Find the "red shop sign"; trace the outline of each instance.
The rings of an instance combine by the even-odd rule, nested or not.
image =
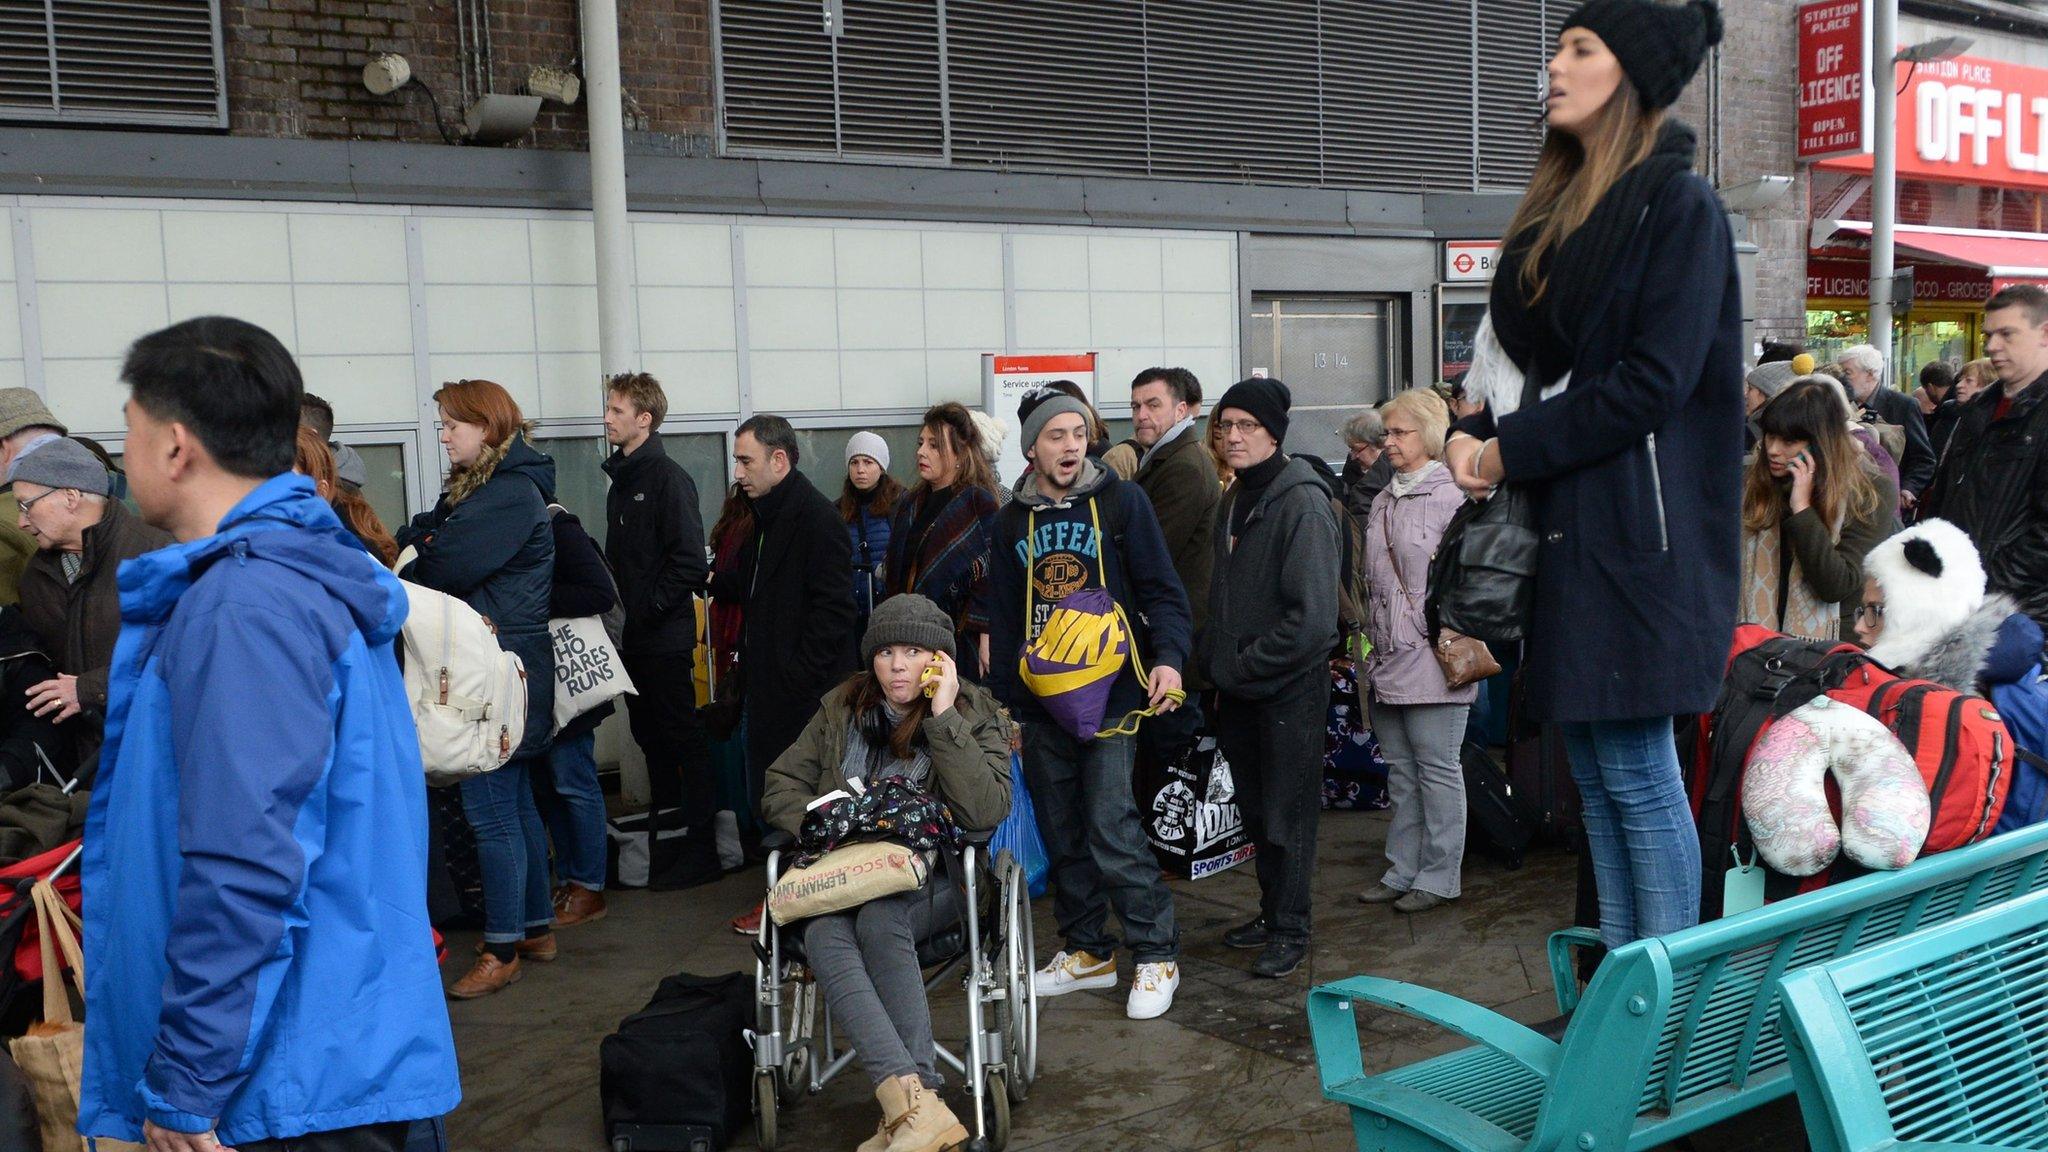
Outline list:
[[[1954,304],[1975,305],[1990,299],[1993,285],[1982,269],[1915,262],[1915,302],[1922,305]],[[1807,296],[1811,299],[1836,299],[1867,300],[1869,296],[1869,265],[1867,260],[1813,256],[1807,260]]]
[[[1899,175],[1961,183],[2048,190],[2048,70],[1973,57],[1898,67],[1896,82],[1907,84],[1897,105],[1897,160]],[[1871,157],[1863,155],[1824,162],[1826,167],[1869,170]]]
[[[1864,147],[1866,27],[1863,0],[1817,0],[1798,9],[1798,157],[1803,160],[1861,152]]]

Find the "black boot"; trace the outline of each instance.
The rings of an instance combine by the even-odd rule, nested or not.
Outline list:
[[[1222,941],[1227,947],[1243,950],[1252,950],[1266,948],[1272,938],[1263,918],[1255,918],[1249,922],[1228,930],[1223,934]]]
[[[1257,976],[1276,979],[1290,975],[1299,967],[1307,952],[1307,941],[1272,939],[1253,964],[1251,971]]]

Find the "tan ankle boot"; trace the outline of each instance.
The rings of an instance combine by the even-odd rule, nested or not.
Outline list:
[[[904,1078],[891,1078],[878,1085],[875,1092],[883,1114],[876,1133],[857,1147],[856,1152],[886,1152],[892,1137],[910,1107]]]
[[[937,1093],[925,1087],[918,1076],[900,1077],[898,1081],[907,1098],[908,1108],[895,1129],[885,1152],[949,1152],[968,1138],[967,1130]]]

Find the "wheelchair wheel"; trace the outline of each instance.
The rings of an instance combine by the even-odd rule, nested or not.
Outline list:
[[[984,1091],[981,1105],[985,1120],[986,1146],[989,1152],[1005,1152],[1011,1133],[1011,1096],[1007,1084],[1009,1078],[1004,1070],[992,1066],[984,1069]]]
[[[757,1127],[757,1145],[761,1152],[776,1152],[779,1146],[776,1077],[772,1071],[761,1071],[756,1074],[754,1089],[754,1110]]]
[[[788,1030],[784,1043],[784,1058],[775,1075],[778,1102],[785,1107],[792,1105],[809,1089],[809,1073],[812,1060],[819,992],[815,981],[791,981],[785,1002],[789,1007],[787,1017]]]
[[[1006,856],[1003,869],[1006,1002],[1003,1009],[1004,1060],[1007,1066],[1006,1087],[1011,1103],[1026,1103],[1036,1070],[1037,1022],[1037,996],[1033,974],[1035,966],[1035,931],[1030,910],[1028,886],[1021,868]]]

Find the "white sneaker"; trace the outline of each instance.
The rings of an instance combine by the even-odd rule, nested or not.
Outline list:
[[[1034,973],[1033,980],[1036,993],[1039,997],[1052,997],[1079,990],[1115,987],[1117,983],[1115,958],[1099,959],[1084,951],[1069,953],[1063,950],[1056,953],[1046,966]]]
[[[1127,1017],[1133,1020],[1147,1020],[1157,1018],[1169,1010],[1180,982],[1177,962],[1154,962],[1138,964],[1127,1004]]]

